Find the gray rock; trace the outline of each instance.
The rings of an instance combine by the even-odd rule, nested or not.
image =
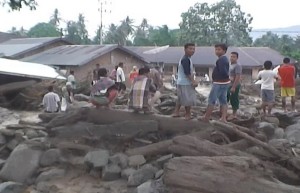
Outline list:
[[[97,151],[92,151],[88,153],[87,154],[84,159],[86,165],[93,168],[102,168],[108,164],[109,154],[110,153],[106,150],[95,150]]]
[[[286,137],[289,141],[290,143],[295,145],[300,144],[300,124],[293,124],[295,125],[290,125],[290,126],[286,128],[285,133]]]
[[[4,166],[1,170],[0,174],[0,178],[4,180],[14,181],[16,182],[23,183],[35,173],[39,165],[39,161],[42,154],[42,151],[38,150],[31,149],[31,148],[24,144],[20,144],[22,145],[17,146],[11,154],[7,160]]]
[[[34,130],[29,130],[26,132],[26,136],[28,137],[28,139],[36,138],[39,137],[38,133]]]
[[[39,193],[59,193],[60,191],[60,190],[56,185],[45,182],[41,182],[37,184],[36,189],[38,192]]]
[[[146,161],[143,155],[135,155],[130,157],[129,156],[129,160],[128,163],[129,161],[129,166],[134,167],[140,166],[146,163]]]
[[[25,134],[23,130],[16,130],[15,133],[15,135],[24,136],[25,136]],[[28,138],[28,137],[27,136],[27,138]]]
[[[11,141],[7,143],[7,148],[11,150],[11,151],[15,149],[20,143],[20,141],[16,139],[12,139]]]
[[[153,193],[154,191],[152,185],[152,181],[148,181],[142,184],[137,187],[137,193]]]
[[[274,126],[275,125],[267,122],[260,122],[258,126],[258,130],[264,132],[268,138],[270,138],[274,135],[276,127]]]
[[[118,153],[114,155],[109,158],[109,162],[113,164],[118,165],[123,169],[127,167],[128,165],[128,156],[122,153]]]
[[[156,171],[157,173],[157,168],[156,168],[149,164],[147,164],[140,169],[135,172],[129,176],[128,181],[128,186],[138,186],[143,183],[154,178],[155,176]]]
[[[15,131],[13,130],[5,129],[1,129],[0,132],[1,134],[8,137],[12,137],[15,136]]]
[[[118,165],[112,164],[108,164],[110,165],[105,166],[102,172],[102,179],[105,181],[111,181],[118,180],[121,176],[121,169]]]
[[[42,154],[42,156],[40,160],[40,164],[42,167],[49,166],[54,165],[52,164],[58,163],[61,156],[61,151],[58,149],[50,149],[48,150]]]
[[[283,129],[281,128],[276,128],[275,131],[273,138],[276,139],[283,139],[285,135],[285,133]]]
[[[48,133],[44,131],[40,130],[37,130],[38,136],[39,137],[47,137],[48,135]]]
[[[6,161],[7,160],[0,159],[0,167],[1,169],[4,165]]]
[[[273,139],[269,141],[268,144],[276,148],[280,148],[284,147],[286,148],[290,148],[291,146],[288,140],[286,139]]]
[[[169,192],[164,185],[162,180],[161,179],[159,180],[154,180],[156,181],[151,180],[144,183],[137,187],[136,192],[139,193],[165,193]]]
[[[0,135],[0,145],[3,145],[7,143],[6,139],[1,133]]]
[[[138,170],[132,168],[128,168],[123,170],[122,169],[121,176],[122,178],[126,180],[128,180],[129,176]]]
[[[161,170],[157,171],[155,175],[155,179],[158,179],[163,175],[164,171],[165,170]]]
[[[173,154],[171,154],[163,156],[156,160],[156,165],[161,168],[163,168],[164,164],[168,162],[169,160],[173,158]]]
[[[0,193],[23,193],[25,189],[25,186],[23,184],[9,181],[10,182],[5,182],[0,184]]]
[[[50,169],[52,170],[46,171],[41,173],[36,180],[36,184],[37,183],[44,181],[47,181],[60,178],[64,177],[66,172],[65,171],[64,169],[58,169],[54,168],[56,169]]]
[[[280,124],[279,119],[276,117],[266,116],[265,118],[264,116],[264,121],[269,123],[273,124],[278,127]]]

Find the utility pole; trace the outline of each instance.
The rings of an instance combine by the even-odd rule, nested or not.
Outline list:
[[[103,11],[106,14],[111,13],[111,11],[109,7],[109,11],[107,7],[109,3],[110,5],[112,4],[111,1],[107,0],[98,0],[99,4],[100,4],[100,8],[98,8],[98,10],[100,13],[100,20],[99,33],[100,45],[103,45]]]

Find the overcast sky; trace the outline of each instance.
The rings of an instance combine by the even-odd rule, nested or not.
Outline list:
[[[0,16],[1,20],[0,27],[0,31],[8,31],[14,26],[18,28],[22,26],[26,29],[28,29],[39,22],[47,22],[53,13],[55,8],[58,8],[61,18],[68,20],[77,20],[78,14],[83,13],[86,18],[87,27],[89,31],[89,34],[93,36],[100,22],[99,4],[98,0],[37,0],[39,5],[35,11],[31,11],[27,8],[22,9],[21,11],[9,12],[7,8],[0,7]],[[107,27],[109,23],[114,23],[118,24],[120,20],[124,19],[127,15],[134,20],[137,25],[140,23],[143,18],[147,18],[150,25],[158,26],[166,24],[171,28],[177,28],[179,23],[181,20],[180,14],[186,11],[197,2],[204,2],[213,3],[218,1],[216,0],[109,0],[101,0],[107,2],[108,6],[104,6],[112,13],[104,15],[103,21],[106,27]],[[266,28],[285,27],[295,25],[300,25],[299,13],[300,0],[236,0],[237,3],[241,5],[243,11],[251,14],[254,18],[252,25],[255,29],[262,28]]]

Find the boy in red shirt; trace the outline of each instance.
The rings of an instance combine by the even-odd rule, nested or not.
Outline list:
[[[283,63],[278,70],[278,74],[281,78],[281,92],[282,102],[282,106],[285,112],[287,111],[286,104],[286,97],[291,97],[291,100],[292,110],[295,111],[295,92],[296,94],[295,87],[295,67],[291,64],[290,63],[290,59],[288,58],[284,58],[283,61]]]

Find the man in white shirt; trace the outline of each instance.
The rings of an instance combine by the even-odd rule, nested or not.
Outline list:
[[[124,91],[126,90],[125,79],[126,81],[125,76],[123,69],[124,65],[122,62],[121,62],[120,62],[117,69],[116,76],[116,84],[118,88],[119,91]]]
[[[272,114],[271,113],[272,108],[275,102],[274,82],[274,80],[279,78],[276,72],[273,72],[272,67],[272,62],[270,61],[266,61],[264,64],[264,70],[260,71],[258,74],[258,79],[262,81],[261,86],[261,91],[262,105],[263,113],[266,114],[266,109],[268,106],[268,115]]]
[[[67,79],[67,83],[68,82],[72,83],[72,89],[75,90],[76,88],[76,79],[75,81],[74,71],[72,70],[71,69],[70,74]]]
[[[60,108],[60,99],[58,95],[59,94],[54,93],[53,90],[53,86],[49,86],[48,89],[49,92],[43,97],[43,105],[45,109],[45,112],[51,113],[58,112]]]

